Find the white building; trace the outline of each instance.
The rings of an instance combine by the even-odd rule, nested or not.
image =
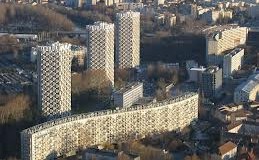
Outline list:
[[[180,130],[189,125],[198,118],[198,101],[199,97],[197,93],[186,93],[184,95],[156,103],[150,103],[145,105],[141,105],[128,108],[124,108],[117,110],[108,110],[97,112],[87,113],[66,117],[36,125],[21,132],[21,159],[26,160],[31,160],[54,159],[70,153],[74,153],[79,150],[90,146],[107,143],[116,143],[128,140],[134,138],[141,138],[147,135],[152,135],[161,132],[176,130]]]
[[[232,49],[240,45],[244,45],[246,43],[247,35],[248,31],[246,27],[240,27],[233,25],[226,25],[228,26],[224,26],[212,27],[204,31],[208,33],[206,39],[206,47],[207,63],[213,65],[218,65],[223,63],[223,57],[222,53],[225,51]]]
[[[224,160],[230,160],[234,158],[236,156],[237,152],[237,145],[230,141],[229,141],[218,148],[219,151],[218,156],[211,158],[214,160],[219,159],[217,158]]]
[[[243,63],[244,55],[244,49],[240,48],[237,48],[231,51],[231,52],[224,56],[223,61],[223,77],[226,78],[230,78],[233,73],[233,72],[238,70],[241,69]]]
[[[122,11],[130,11],[128,10],[136,11],[140,11],[142,10],[144,6],[143,3],[116,3],[115,6],[116,8]]]
[[[139,12],[135,12],[129,11],[130,12],[118,13],[116,15],[116,61],[117,67],[122,68],[133,68],[139,66],[140,62],[140,14]]]
[[[120,107],[129,107],[131,106],[141,98],[143,97],[143,83],[135,82],[137,83],[132,83],[125,87],[115,92],[114,91],[113,97],[114,95],[114,105]]]
[[[103,0],[105,1],[97,0],[85,0],[85,3],[87,6],[96,5],[99,3],[103,3],[107,6],[111,6],[117,3],[120,3],[124,1],[120,0]]]
[[[94,71],[104,72],[104,78],[108,79],[111,83],[113,87],[114,83],[114,24],[110,24],[103,22],[97,22],[93,25],[88,25],[86,26],[87,36],[87,69]]]
[[[257,74],[252,75],[244,82],[237,87],[234,92],[234,102],[237,103],[243,103],[251,101],[255,101],[257,98],[259,90],[259,73],[255,73]]]
[[[202,77],[202,73],[207,69],[202,66],[200,67],[193,67],[188,70],[189,76],[189,81],[192,82],[201,83]]]
[[[71,55],[70,44],[63,44],[56,42],[46,46],[37,46],[35,50],[38,52],[37,66],[38,70],[38,100],[42,115],[42,116],[48,118],[46,119],[51,119],[65,116],[70,115],[71,107]]]
[[[174,27],[176,25],[177,19],[176,15],[174,14],[170,14],[166,16],[165,22],[167,27]]]

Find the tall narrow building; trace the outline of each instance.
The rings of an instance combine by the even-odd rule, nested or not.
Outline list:
[[[205,98],[212,99],[220,97],[220,96],[222,92],[222,69],[216,66],[209,66],[202,74],[202,84],[201,88]]]
[[[39,53],[37,55],[38,61],[37,59],[38,77],[38,100],[42,116],[49,120],[70,115],[71,107],[71,53],[70,44],[63,44],[57,42],[44,46],[37,46],[35,50]]]
[[[87,50],[88,48],[87,57],[87,66],[88,70],[104,72],[105,77],[110,81],[112,86],[114,85],[114,24],[111,24],[103,22],[97,22],[93,24],[95,25],[88,25],[86,26],[87,34]]]
[[[138,12],[127,11],[129,12],[117,13],[116,16],[116,63],[117,67],[122,68],[133,68],[140,65],[140,13]]]

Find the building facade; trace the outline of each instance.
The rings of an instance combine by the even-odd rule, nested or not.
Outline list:
[[[234,102],[237,103],[245,103],[251,101],[256,101],[254,100],[258,99],[259,85],[259,73],[255,73],[255,74],[250,76],[247,80],[247,81],[244,82],[237,87],[234,92]]]
[[[204,95],[205,98],[215,98],[219,96],[220,96],[221,91],[222,87],[222,69],[216,66],[209,66],[202,74],[202,91]]]
[[[37,46],[35,50],[38,54],[37,60],[38,78],[38,100],[41,111],[43,117],[50,119],[57,118],[65,116],[70,115],[71,107],[71,55],[70,44],[55,42],[49,45],[43,46]]]
[[[223,52],[227,51],[228,50],[233,49],[238,46],[240,45],[244,45],[246,43],[247,35],[248,31],[246,27],[240,27],[236,26],[234,27],[228,26],[224,28],[224,26],[222,26],[222,29],[220,28],[217,30],[209,34],[206,38],[206,53],[207,63],[211,65],[222,65],[223,61]]]
[[[207,69],[202,66],[199,67],[193,67],[188,70],[189,76],[189,81],[191,82],[195,82],[199,84],[201,84],[202,78],[202,73]]]
[[[221,21],[225,19],[230,20],[231,20],[233,16],[232,16],[233,14],[231,10],[227,11],[223,10],[216,10],[212,9],[210,10],[209,10],[201,15],[201,19],[207,22],[207,23],[214,24],[218,21]]]
[[[115,5],[116,9],[120,10],[121,11],[130,11],[128,10],[137,11],[141,11],[143,9],[144,5],[143,3],[132,3],[128,2],[130,3],[116,3]]]
[[[120,107],[129,107],[131,106],[141,98],[143,97],[143,83],[141,83],[135,82],[137,83],[132,83],[125,87],[115,92],[114,91],[113,97],[114,95],[114,105]]]
[[[253,5],[255,6],[250,6],[248,9],[248,13],[250,17],[258,19],[259,13],[259,5]]]
[[[141,138],[146,135],[154,134],[159,132],[163,132],[182,129],[194,121],[198,118],[198,99],[199,97],[197,93],[187,93],[183,95],[157,103],[153,103],[115,110],[110,110],[74,115],[43,123],[27,129],[21,132],[21,151],[23,160],[34,160],[51,159],[71,153],[85,148],[89,146],[106,143],[113,143],[125,141],[133,138]]]
[[[94,71],[97,71],[104,72],[104,78],[105,78],[110,81],[113,86],[114,84],[114,25],[103,22],[97,22],[93,25],[88,25],[86,26],[87,36],[87,69]]]
[[[240,70],[242,66],[244,57],[244,49],[240,48],[237,48],[233,50],[229,53],[223,57],[223,76],[224,78],[228,78],[232,76],[231,75],[235,72],[234,71]]]
[[[128,12],[121,13],[117,13],[116,16],[116,63],[117,67],[122,68],[133,68],[139,66],[140,62],[140,14],[141,13],[137,12],[128,11]]]
[[[71,52],[71,57],[72,65],[74,65],[82,67],[85,65],[86,58],[87,48],[83,46],[73,45],[72,44],[70,48]],[[30,56],[30,60],[33,64],[34,63],[38,60],[37,59],[38,54],[37,49],[36,47],[32,47],[31,50]],[[69,51],[68,53],[70,53]]]

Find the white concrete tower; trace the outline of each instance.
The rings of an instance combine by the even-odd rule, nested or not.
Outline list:
[[[42,116],[48,119],[48,120],[66,116],[70,115],[71,107],[71,53],[70,44],[69,44],[56,42],[45,46],[37,46],[35,50],[39,53],[37,55],[38,61],[37,59],[38,77],[38,100]]]
[[[116,63],[117,67],[122,68],[133,68],[140,65],[140,13],[138,12],[127,11],[129,12],[117,13],[116,16]]]
[[[110,24],[103,22],[97,22],[93,25],[88,25],[86,26],[87,34],[87,50],[88,48],[87,57],[87,68],[90,70],[96,71],[100,71],[104,72],[109,81],[110,81],[113,87],[114,83],[114,24]]]

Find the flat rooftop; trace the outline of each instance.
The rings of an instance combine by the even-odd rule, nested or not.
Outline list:
[[[248,93],[249,92],[253,90],[251,89],[254,89],[258,84],[259,86],[259,73],[256,73],[248,77],[247,81],[244,82],[237,87],[237,90],[241,90]]]
[[[207,73],[216,73],[219,69],[219,67],[217,66],[212,66],[208,67],[205,71]]]
[[[249,82],[245,84],[242,90],[248,92],[249,92],[253,89],[258,85],[258,82],[253,80],[249,80],[251,81],[247,81]]]
[[[200,67],[193,67],[189,69],[192,71],[205,71],[207,69],[202,66]]]
[[[139,82],[134,82],[130,83],[124,87],[114,92],[116,94],[122,94],[130,91],[134,89],[140,85],[143,85],[143,83]]]
[[[225,56],[231,56],[232,57],[239,53],[241,51],[245,49],[241,48],[236,48],[234,49]]]
[[[215,25],[202,30],[203,33],[209,37],[213,37],[215,34],[215,33],[227,30],[234,29],[240,27],[239,25],[235,24],[229,24],[225,25],[217,25],[219,26]]]

